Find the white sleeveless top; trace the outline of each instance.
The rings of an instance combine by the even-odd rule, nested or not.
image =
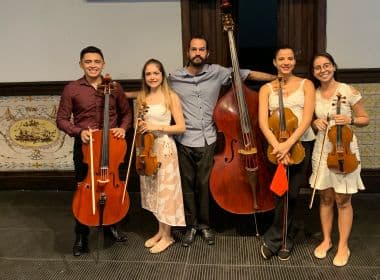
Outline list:
[[[145,121],[153,124],[164,125],[169,125],[171,120],[171,112],[170,110],[166,108],[165,104],[158,103],[156,104],[148,104],[149,109],[148,110],[145,116]]]
[[[298,124],[300,124],[303,114],[305,97],[303,87],[304,83],[306,79],[303,79],[300,84],[300,85],[294,92],[287,96],[283,96],[283,101],[284,107],[289,108],[295,115],[298,119]],[[278,92],[273,89],[272,84],[268,83],[271,91],[269,97],[269,109],[271,113],[279,108],[279,99]],[[311,141],[315,139],[315,135],[311,127],[311,125],[303,134],[300,139],[302,141]]]

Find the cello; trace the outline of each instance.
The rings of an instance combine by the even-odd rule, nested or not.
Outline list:
[[[234,40],[232,15],[227,11],[231,8],[231,4],[224,0],[221,7],[223,11],[223,26],[228,35],[234,80],[231,88],[224,96],[219,99],[214,111],[214,119],[219,132],[223,133],[225,141],[224,150],[214,157],[214,163],[210,177],[210,191],[214,199],[219,206],[229,212],[236,214],[251,214],[268,211],[274,208],[274,199],[269,187],[271,176],[266,164],[266,160],[263,151],[263,138],[258,125],[258,97],[257,93],[244,86],[240,74],[239,65]]]
[[[328,132],[328,137],[333,147],[332,151],[328,155],[327,160],[327,164],[328,168],[336,172],[345,174],[353,172],[357,168],[359,163],[357,159],[355,154],[350,150],[350,144],[353,138],[353,133],[351,129],[346,125],[333,125]],[[345,97],[342,97],[340,93],[338,93],[336,103],[332,104],[336,106],[336,114],[340,114],[341,103],[344,102]]]
[[[102,91],[104,95],[103,129],[94,131],[90,129],[90,140],[89,144],[83,144],[82,149],[84,158],[83,161],[89,166],[87,174],[83,182],[79,182],[73,198],[72,207],[73,213],[75,217],[80,223],[90,226],[95,226],[112,225],[120,221],[127,214],[130,204],[130,200],[126,189],[126,185],[120,180],[118,172],[119,165],[123,162],[126,151],[126,142],[124,138],[116,138],[109,129],[109,97],[114,89],[114,84],[108,74],[103,79],[102,84],[98,86],[98,91]]]

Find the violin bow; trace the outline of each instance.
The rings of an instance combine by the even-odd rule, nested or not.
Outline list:
[[[328,131],[328,124],[327,126],[323,137],[322,144],[321,152],[319,156],[319,160],[316,174],[314,178],[313,185],[313,190],[310,203],[309,205],[309,209],[311,209],[312,208],[315,195],[316,191],[316,183],[319,173],[320,169],[320,165],[324,148],[325,144],[324,145],[325,141]],[[329,123],[329,114],[327,114],[327,120]]]
[[[138,121],[139,119],[137,117],[135,124],[133,139],[132,140],[131,151],[129,159],[128,165],[125,182],[123,194],[122,199],[122,203],[124,203],[127,188],[127,184],[129,179],[130,170],[132,161],[133,153],[133,149],[134,149],[137,132],[138,126]]]

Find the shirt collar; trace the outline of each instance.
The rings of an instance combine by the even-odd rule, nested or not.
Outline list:
[[[89,86],[93,87],[92,86],[85,77],[85,74],[83,77],[78,80],[79,84],[81,85],[85,85]],[[103,80],[103,78],[105,77],[101,76],[102,82]]]
[[[78,80],[78,83],[81,85],[90,85],[86,79],[84,75],[83,77]]]
[[[195,75],[193,74],[188,72],[187,67],[184,67],[181,72],[181,75],[185,77],[191,77],[204,75],[206,73],[210,71],[210,65],[208,64],[204,64],[201,71]]]

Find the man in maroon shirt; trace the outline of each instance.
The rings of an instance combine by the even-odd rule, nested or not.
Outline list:
[[[59,129],[71,136],[75,137],[73,155],[74,164],[76,175],[76,182],[80,182],[84,180],[87,174],[88,166],[83,163],[82,143],[89,143],[90,135],[89,127],[93,130],[102,129],[103,123],[103,118],[104,96],[97,92],[97,86],[103,82],[102,71],[105,64],[103,55],[100,49],[94,46],[90,46],[83,49],[80,54],[80,60],[79,64],[84,73],[83,77],[66,85],[63,91],[58,109],[56,122]],[[130,109],[128,101],[120,84],[116,83],[115,88],[109,98],[109,126],[114,136],[124,138],[127,130],[131,126],[132,120],[132,113]],[[76,220],[75,231],[76,237],[73,248],[73,255],[78,256],[89,251],[88,244],[89,227]],[[115,225],[105,228],[105,233],[112,237],[116,242],[126,242],[126,237],[118,231]]]

